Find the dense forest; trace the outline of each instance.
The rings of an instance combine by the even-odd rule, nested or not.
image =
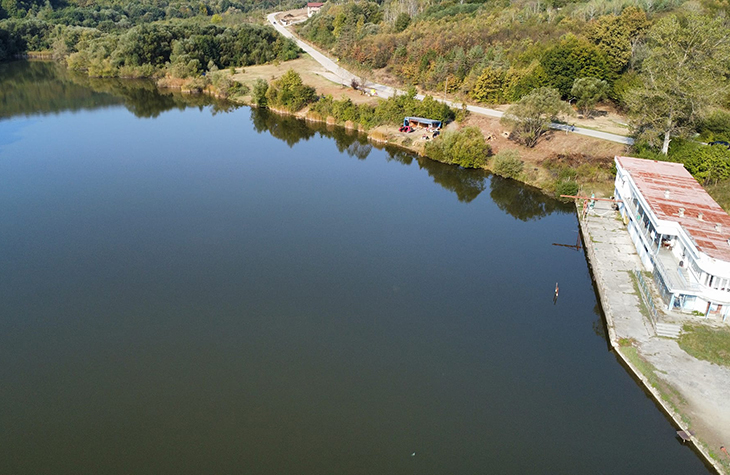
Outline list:
[[[111,0],[79,1],[1,0],[0,6],[0,36],[0,60],[6,60],[29,51],[40,52],[66,62],[69,68],[84,71],[94,77],[152,77],[167,73],[182,78],[198,76],[210,70],[292,59],[298,57],[298,48],[291,41],[281,37],[271,28],[257,24],[260,14],[275,2],[246,0],[240,1],[223,0],[216,2],[194,1],[135,1],[124,4]]]
[[[730,123],[728,78],[730,74],[730,3],[726,0],[704,0],[688,2],[681,0],[523,0],[501,1],[465,0],[393,0],[382,2],[326,2],[320,13],[297,27],[302,36],[350,64],[372,71],[383,70],[399,82],[485,104],[518,103],[538,91],[556,91],[560,98],[576,107],[581,114],[589,115],[597,101],[607,102],[628,115],[638,142],[635,153],[649,157],[680,160],[701,154],[700,164],[688,163],[700,180],[708,184],[730,177],[730,151],[724,146],[710,151],[698,148],[697,142],[730,141]],[[524,144],[534,145],[534,133]]]

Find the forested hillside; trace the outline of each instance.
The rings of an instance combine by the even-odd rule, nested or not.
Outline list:
[[[730,8],[728,0],[705,0],[686,2],[679,0],[608,0],[604,1],[536,0],[490,1],[474,0],[394,0],[382,2],[327,2],[320,13],[298,27],[300,35],[348,62],[376,70],[382,69],[405,84],[486,104],[516,103],[535,91],[555,89],[563,100],[572,103],[580,113],[589,115],[597,101],[608,101],[629,115],[639,143],[637,153],[648,155],[694,145],[678,139],[697,137],[703,141],[730,140],[728,77],[730,70],[730,26],[727,19]],[[723,147],[711,154],[724,157],[721,166],[713,166],[702,176],[707,183],[730,177],[730,151]]]
[[[0,60],[6,60],[29,51],[43,51],[57,59],[66,61],[70,68],[85,71],[96,77],[149,77],[166,73],[182,78],[198,76],[209,70],[263,63],[276,60],[284,61],[298,57],[298,49],[292,42],[281,37],[268,27],[258,24],[263,11],[275,3],[270,1],[167,1],[142,0],[122,3],[111,0],[73,0],[66,2],[59,0],[1,0],[0,5],[0,22]]]
[[[514,139],[529,147],[537,145],[550,120],[575,112],[589,117],[601,101],[626,114],[638,143],[632,153],[647,157],[681,161],[706,186],[730,179],[730,150],[724,146],[703,146],[710,141],[730,141],[730,29],[728,0],[331,0],[312,18],[296,27],[300,35],[353,66],[391,77],[400,84],[483,104],[514,104],[506,113]],[[292,59],[299,55],[296,46],[262,24],[264,11],[304,7],[305,1],[241,0],[139,0],[123,3],[116,0],[0,0],[0,60],[6,60],[28,51],[40,51],[92,77],[151,77],[164,76],[193,80],[218,69]],[[202,81],[226,81],[220,73]]]

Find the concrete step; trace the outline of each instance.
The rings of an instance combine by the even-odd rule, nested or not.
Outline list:
[[[663,337],[674,338],[674,339],[678,338],[681,332],[682,328],[680,325],[665,323],[656,323],[656,334]]]

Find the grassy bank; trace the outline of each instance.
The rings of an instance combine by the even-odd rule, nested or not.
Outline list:
[[[730,367],[730,330],[726,329],[717,329],[698,324],[685,324],[683,327],[683,332],[678,341],[679,345],[685,352],[698,359],[708,361],[715,364],[723,366]]]
[[[657,374],[658,369],[641,356],[636,347],[633,346],[631,341],[626,340],[621,342],[622,346],[618,349],[626,358],[647,380],[659,393],[661,397],[672,409],[675,413],[679,414],[686,425],[690,425],[690,421],[686,414],[679,409],[687,403],[682,396],[676,389],[662,380]]]

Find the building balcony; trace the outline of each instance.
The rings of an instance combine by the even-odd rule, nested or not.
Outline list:
[[[672,252],[661,248],[655,255],[654,262],[655,268],[661,275],[669,291],[676,294],[689,294],[698,295],[707,289],[693,281],[686,267],[679,267],[679,263]]]
[[[650,231],[643,225],[643,218],[639,214],[637,209],[630,200],[623,200],[631,220],[636,224],[636,228],[643,237],[646,247],[650,250],[650,254],[655,255],[658,249],[658,243],[655,241],[656,237],[652,239]]]

